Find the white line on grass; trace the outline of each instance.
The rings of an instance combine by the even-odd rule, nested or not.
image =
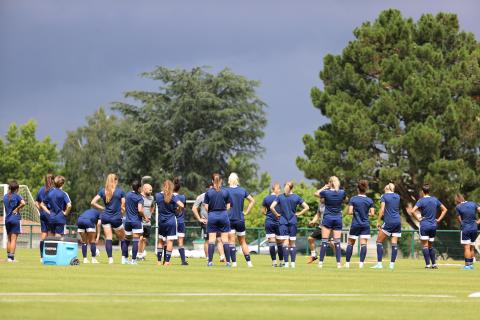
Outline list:
[[[14,293],[8,292],[0,293],[0,297],[5,296],[11,297],[18,296],[26,297],[25,296],[59,297],[63,296],[76,297],[83,297],[88,296],[92,297],[105,296],[128,297],[223,297],[227,296],[232,297],[363,297],[367,296],[372,297],[403,297],[426,298],[452,298],[456,297],[452,295],[436,294],[381,294],[359,293],[248,293],[244,292],[236,293],[194,293],[192,292],[182,293],[118,293],[84,292],[78,293],[34,292],[28,292],[22,293],[18,292]]]
[[[471,293],[468,297],[471,298],[480,298],[480,292],[475,292]]]

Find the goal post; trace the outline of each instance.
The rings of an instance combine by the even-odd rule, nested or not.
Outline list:
[[[40,215],[39,211],[35,205],[35,200],[30,191],[29,187],[26,185],[20,185],[18,192],[22,197],[26,203],[25,207],[21,211],[22,224],[40,224]],[[8,184],[0,184],[0,196],[1,194],[0,204],[2,207],[3,216],[2,223],[3,221],[2,242],[2,247],[6,250],[7,242],[7,237],[5,221],[6,213],[5,207],[3,203],[3,198],[8,192]]]

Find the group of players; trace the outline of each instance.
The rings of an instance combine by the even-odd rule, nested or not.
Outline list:
[[[158,264],[169,266],[175,240],[178,244],[178,249],[183,265],[187,265],[184,246],[186,196],[180,193],[181,184],[178,178],[164,181],[160,192],[152,196],[152,186],[135,181],[131,184],[131,190],[126,194],[118,185],[118,177],[114,174],[108,174],[105,184],[91,202],[92,208],[81,214],[77,221],[78,231],[81,237],[84,263],[89,263],[87,256],[89,244],[93,263],[99,263],[96,259],[98,252],[96,246],[102,228],[105,236],[105,247],[109,263],[113,263],[112,246],[112,235],[116,234],[121,244],[122,264],[135,264],[146,255],[145,247],[150,235],[152,214],[156,207],[158,211],[158,229],[157,258]],[[215,173],[206,191],[197,198],[192,209],[195,217],[202,226],[205,242],[205,251],[208,261],[207,265],[212,267],[214,252],[218,249],[222,260],[227,266],[236,267],[236,243],[238,239],[248,267],[253,267],[246,241],[245,216],[252,210],[255,200],[240,184],[238,175],[232,172],[228,179],[228,187],[223,187],[222,175]],[[308,212],[309,206],[302,198],[293,192],[294,184],[288,180],[281,191],[280,183],[273,184],[270,194],[263,199],[262,206],[265,217],[265,231],[268,239],[272,265],[287,268],[295,268],[296,251],[297,218]],[[347,197],[337,177],[332,176],[327,184],[314,193],[320,200],[323,213],[319,210],[311,221],[311,225],[320,222],[319,228],[309,239],[312,245],[308,264],[318,260],[318,265],[321,269],[331,238],[338,268],[342,268],[341,257],[342,210]],[[66,219],[71,209],[71,200],[63,188],[66,178],[49,174],[45,178],[45,184],[36,195],[36,205],[40,211],[41,231],[40,251],[42,256],[44,239],[48,236],[62,236],[65,232]],[[427,183],[420,190],[421,197],[413,207],[407,208],[408,214],[419,222],[419,231],[426,268],[437,269],[436,254],[433,245],[438,224],[445,216],[447,209],[436,197],[430,195],[430,187]],[[367,251],[367,242],[370,237],[370,217],[375,216],[374,201],[366,195],[369,187],[367,180],[359,180],[357,187],[359,193],[349,199],[347,213],[353,216],[348,238],[345,267],[349,269],[354,245],[359,238],[360,244],[360,260],[359,267],[363,269]],[[387,237],[391,237],[391,256],[389,268],[394,268],[398,250],[398,240],[401,236],[400,195],[396,193],[394,183],[389,183],[384,188],[377,220],[378,235],[377,240],[377,263],[371,268],[382,269],[383,243]],[[464,247],[465,270],[473,269],[474,246],[478,233],[480,207],[474,202],[465,200],[461,194],[455,194],[457,216],[461,225],[461,243]],[[7,253],[9,262],[15,262],[16,239],[21,232],[20,211],[26,203],[18,193],[18,182],[12,181],[9,185],[9,192],[3,197],[6,214],[5,223],[8,236]],[[321,239],[319,258],[314,244],[316,239]],[[131,260],[128,255],[132,243]],[[245,199],[249,204],[244,211]]]

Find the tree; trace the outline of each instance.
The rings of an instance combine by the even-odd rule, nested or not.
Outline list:
[[[206,72],[204,68],[193,68],[192,70],[170,69],[159,67],[152,72],[144,73],[143,76],[160,82],[160,89],[154,92],[132,91],[126,93],[124,97],[133,99],[138,105],[120,102],[114,103],[113,108],[122,114],[124,122],[120,138],[123,142],[122,171],[128,180],[144,175],[151,175],[158,186],[164,178],[170,178],[174,175],[181,176],[186,189],[200,193],[213,172],[230,173],[229,165],[236,165],[238,161],[231,159],[240,159],[248,168],[247,172],[252,177],[243,177],[244,181],[249,181],[257,176],[257,167],[252,164],[253,159],[264,151],[260,144],[266,122],[264,109],[266,105],[257,97],[256,90],[258,82],[249,80],[226,69],[214,74]]]
[[[90,201],[97,193],[100,187],[104,185],[106,177],[109,173],[114,173],[119,174],[120,163],[121,159],[121,142],[118,137],[121,126],[119,121],[114,115],[107,115],[104,109],[101,108],[92,115],[88,117],[86,125],[68,133],[64,144],[61,153],[64,164],[63,173],[67,180],[65,188],[71,198],[73,206],[76,212],[80,212],[90,207]]]
[[[330,174],[338,175],[352,193],[359,178],[368,178],[374,191],[381,193],[384,183],[394,181],[405,205],[413,200],[422,184],[431,183],[434,194],[449,207],[453,208],[453,195],[460,190],[473,200],[480,200],[480,47],[473,34],[460,31],[457,15],[442,12],[436,15],[424,14],[416,23],[411,19],[405,19],[398,10],[388,10],[381,13],[374,23],[367,22],[354,30],[355,40],[351,41],[340,55],[327,55],[324,59],[324,68],[319,74],[325,88],[312,87],[311,96],[313,103],[330,122],[320,126],[313,136],[307,134],[303,139],[305,146],[305,158],[297,158],[297,164],[308,178],[324,182]],[[455,221],[452,209],[444,225],[452,228]]]
[[[35,137],[37,125],[35,121],[31,120],[19,127],[14,123],[10,125],[6,134],[5,141],[0,138],[0,153],[1,157],[0,166],[0,182],[7,183],[11,180],[15,179],[21,184],[26,184],[34,195],[43,184],[43,177],[50,172],[55,172],[58,168],[58,163],[59,156],[55,144],[51,142],[50,138],[48,137],[41,141]]]

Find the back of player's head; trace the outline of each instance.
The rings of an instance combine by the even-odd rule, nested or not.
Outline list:
[[[221,175],[218,173],[214,173],[212,176],[212,181],[213,187],[216,191],[220,191],[221,187],[222,179]]]
[[[395,192],[395,186],[394,184],[390,182],[390,183],[387,184],[384,189],[385,192]]]
[[[360,193],[366,193],[369,187],[368,181],[366,180],[360,180],[357,185],[357,187]]]
[[[339,178],[335,176],[331,176],[329,179],[329,184],[331,189],[333,189],[337,191],[339,191],[340,187],[340,183]]]
[[[465,199],[463,195],[464,194],[458,193],[455,196],[455,201],[457,204],[461,203],[465,201]]]
[[[52,188],[54,187],[54,183],[55,175],[51,174],[47,174],[45,177],[45,192],[46,192]]]
[[[279,182],[276,182],[272,184],[272,189],[271,187],[272,192],[276,193],[280,192],[281,186]]]
[[[429,194],[430,190],[430,185],[428,184],[424,184],[421,189],[424,194]]]
[[[10,193],[14,193],[18,191],[19,189],[19,185],[17,181],[15,180],[13,180],[9,182],[9,188],[8,186]]]
[[[137,193],[140,193],[141,184],[139,180],[134,180],[131,185],[132,190]]]
[[[173,187],[174,192],[178,192],[180,190],[181,186],[181,182],[179,177],[174,177],[173,181],[174,189]]]
[[[54,184],[56,188],[60,188],[63,187],[63,186],[65,182],[65,177],[61,176],[56,176],[54,179]]]
[[[237,174],[238,173],[233,172],[229,175],[228,182],[229,186],[234,187],[239,185],[239,178]]]
[[[293,181],[287,181],[285,184],[284,189],[285,193],[288,193],[292,191],[294,187],[294,185]]]
[[[174,185],[172,181],[167,179],[168,180],[165,180],[162,186],[162,190],[164,197],[164,203],[170,203],[171,199],[172,199],[173,193]]]

